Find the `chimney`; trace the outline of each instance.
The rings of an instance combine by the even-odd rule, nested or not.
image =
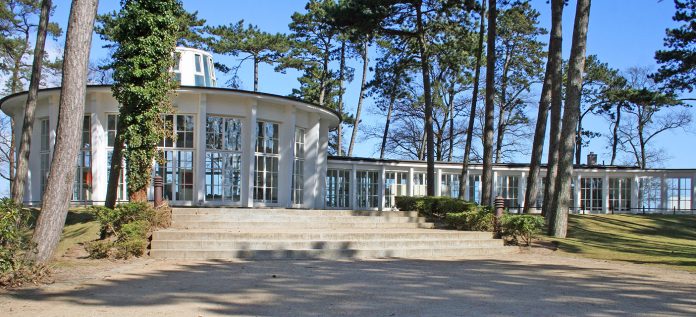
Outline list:
[[[587,156],[587,165],[589,166],[593,166],[597,165],[597,154],[593,153],[595,152],[590,152]]]

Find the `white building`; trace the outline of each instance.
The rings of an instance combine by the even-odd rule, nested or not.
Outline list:
[[[180,59],[173,71],[182,83],[173,99],[174,113],[164,115],[172,124],[177,141],[163,140],[161,144],[166,164],[156,164],[153,172],[164,177],[166,199],[174,205],[305,208],[312,209],[374,209],[393,208],[395,195],[425,195],[425,162],[327,156],[329,130],[336,128],[341,120],[335,111],[318,105],[275,95],[217,87],[212,57],[204,51],[178,47]],[[592,165],[576,166],[572,191],[573,211],[598,213],[623,212],[694,212],[692,203],[696,198],[696,169],[657,169],[643,170],[632,167]],[[108,86],[89,86],[87,90],[82,145],[77,164],[77,173],[73,194],[74,203],[99,204],[104,201],[118,114],[118,105]],[[39,204],[48,172],[55,138],[60,88],[42,89],[39,94],[25,200],[27,204]],[[512,211],[523,205],[528,166],[524,164],[499,164],[494,167],[494,186],[496,194],[502,196]],[[461,171],[461,163],[436,163],[436,195],[457,197]],[[26,93],[19,93],[0,99],[0,109],[20,124],[23,119]],[[480,202],[481,166],[474,164],[467,173],[465,199]],[[543,197],[538,197],[535,204],[540,207]],[[120,197],[124,198],[125,186],[123,182]],[[22,130],[18,125],[16,131],[18,140]]]

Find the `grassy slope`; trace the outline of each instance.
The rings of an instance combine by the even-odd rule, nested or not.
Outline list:
[[[61,239],[56,249],[54,256],[57,258],[61,256],[70,248],[77,244],[97,239],[99,238],[99,224],[94,220],[92,215],[84,208],[71,208],[67,216]],[[34,209],[35,218],[39,211],[35,210]],[[26,233],[31,235],[31,232]]]
[[[598,259],[625,261],[636,263],[663,265],[689,270],[696,271],[696,216],[671,216],[667,215],[653,216],[631,215],[584,215],[569,217],[568,238],[558,240],[560,251]]]

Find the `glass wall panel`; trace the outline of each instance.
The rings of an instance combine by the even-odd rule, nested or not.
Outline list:
[[[631,178],[609,178],[609,212],[629,212],[631,209]]]
[[[193,195],[195,178],[194,171],[194,155],[195,125],[194,116],[181,114],[179,115],[164,115],[164,128],[170,130],[176,136],[176,140],[169,138],[164,138],[160,144],[160,147],[162,155],[156,164],[154,172],[163,178],[164,186],[163,190],[164,198],[169,200],[188,201],[193,201]]]
[[[690,210],[691,208],[691,178],[666,178],[667,192],[667,207],[669,211]]]
[[[304,173],[304,164],[305,142],[305,129],[300,128],[296,128],[295,133],[295,141],[292,186],[292,202],[296,205],[300,205],[303,203]]]
[[[278,145],[279,125],[275,123],[258,121],[256,132],[257,134],[255,160],[255,175],[253,196],[255,202],[268,203],[273,204],[278,203],[278,180],[279,152]]]
[[[357,207],[361,209],[377,208],[379,204],[379,188],[378,190],[379,182],[379,173],[376,171],[356,171]]]
[[[603,182],[602,178],[583,177],[581,179],[580,196],[581,194],[580,203],[580,210],[583,212],[587,212],[591,213],[596,212],[601,212],[603,209],[603,201],[602,190]]]
[[[40,194],[42,198],[48,177],[50,166],[50,130],[49,119],[39,119],[40,129],[40,160],[41,164],[40,181],[40,186],[41,190]]]
[[[481,175],[469,175],[469,201],[471,201],[475,202],[479,204],[481,203]]]
[[[496,195],[501,196],[504,200],[506,208],[518,208],[519,206],[518,194],[519,180],[519,176],[505,175],[499,175],[497,181]]]
[[[326,176],[326,201],[325,203],[327,208],[350,208],[350,180],[351,170],[329,169]]]
[[[242,148],[241,144],[242,124],[241,119],[215,116],[208,116],[206,119],[206,159],[205,164],[206,168],[205,172],[206,188],[206,201],[241,202],[241,174],[242,176],[241,166]]]
[[[82,143],[78,153],[76,171],[73,189],[72,201],[85,201],[91,199],[92,182],[91,163],[91,116],[86,114],[83,118],[82,137],[81,135]]]
[[[391,208],[395,208],[395,196],[407,196],[408,194],[407,190],[408,174],[407,172],[403,172],[387,171],[385,174],[385,180],[384,207]]]
[[[461,174],[442,174],[441,186],[440,195],[446,197],[459,198],[459,186],[461,178]]]
[[[421,172],[415,172],[413,178],[413,195],[416,196],[426,196],[427,194],[427,181],[426,174]]]

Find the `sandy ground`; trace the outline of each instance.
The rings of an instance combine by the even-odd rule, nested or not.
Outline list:
[[[78,260],[63,260],[64,264],[55,274],[54,284],[28,287],[0,293],[0,315],[5,316],[335,316],[662,316],[696,316],[696,274],[650,266],[567,257],[544,251],[535,251],[501,256],[434,260],[332,261],[184,261],[141,259],[125,262]]]

